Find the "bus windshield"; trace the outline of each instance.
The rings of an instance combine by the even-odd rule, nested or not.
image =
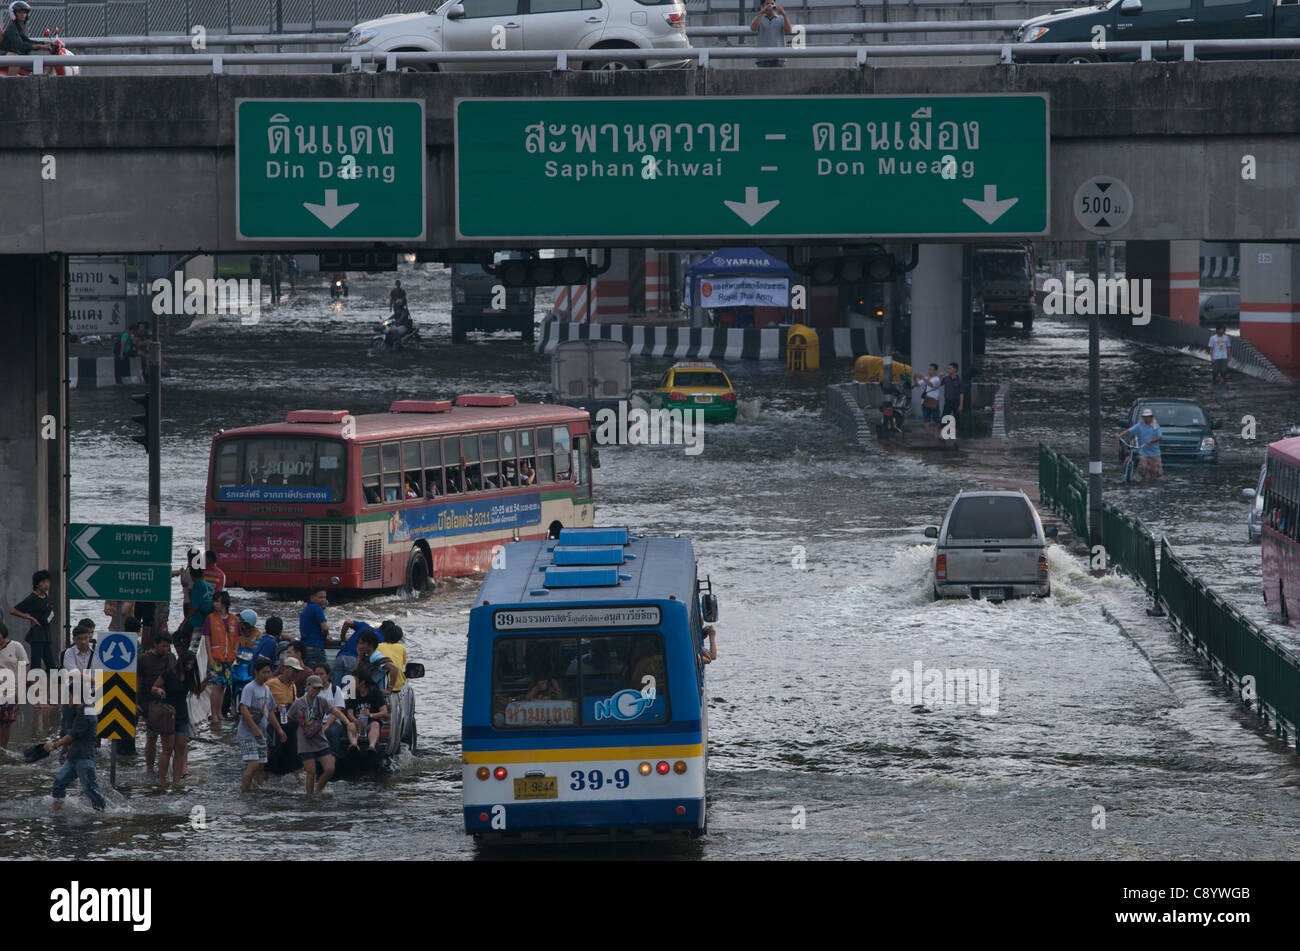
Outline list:
[[[492,723],[497,729],[638,725],[668,721],[668,690],[663,639],[654,632],[595,636],[545,635],[500,638],[493,647]]]
[[[217,442],[211,487],[213,498],[219,501],[264,501],[285,500],[305,502],[342,502],[346,493],[346,450],[342,441],[305,437],[285,438],[252,436],[227,438]]]

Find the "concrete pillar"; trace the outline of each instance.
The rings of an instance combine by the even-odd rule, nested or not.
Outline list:
[[[924,375],[928,363],[937,363],[943,373],[948,362],[962,360],[962,272],[963,250],[961,245],[927,245],[920,246],[919,262],[911,277],[911,362],[914,375]],[[914,392],[914,413],[920,413],[920,389]],[[962,366],[962,373],[970,368]]]
[[[1240,251],[1240,328],[1242,337],[1252,344],[1278,368],[1285,371],[1300,368],[1300,301],[1300,254],[1292,244],[1243,244]]]
[[[1199,325],[1200,269],[1200,242],[1195,240],[1171,241],[1127,241],[1127,279],[1151,280],[1152,297],[1151,314],[1194,326]]]
[[[7,355],[4,386],[0,388],[0,483],[4,488],[4,504],[0,509],[0,601],[10,633],[22,641],[28,625],[7,615],[10,608],[29,593],[32,572],[49,569],[56,579],[50,595],[57,615],[51,631],[66,645],[67,589],[64,573],[64,541],[68,510],[68,451],[66,397],[67,364],[65,292],[66,258],[61,255],[0,255],[4,292],[0,297],[0,352]]]

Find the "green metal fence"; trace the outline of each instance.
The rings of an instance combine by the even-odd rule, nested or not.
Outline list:
[[[1287,726],[1300,752],[1300,659],[1194,576],[1161,537],[1158,548],[1155,537],[1141,521],[1104,502],[1102,509],[1102,536],[1109,564],[1133,578],[1163,606],[1184,638],[1206,659],[1210,666],[1248,700],[1260,716],[1270,719],[1279,733]],[[1066,458],[1040,442],[1038,449],[1039,489],[1042,503],[1062,517],[1079,538],[1087,540],[1087,482],[1081,470]]]

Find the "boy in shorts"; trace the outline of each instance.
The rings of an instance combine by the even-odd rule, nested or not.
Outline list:
[[[287,738],[277,719],[269,716],[276,704],[266,684],[271,675],[271,663],[266,657],[259,657],[254,664],[254,679],[244,687],[239,700],[240,718],[237,733],[244,768],[241,778],[241,792],[247,792],[265,780],[268,755],[266,731],[273,724],[282,742]]]

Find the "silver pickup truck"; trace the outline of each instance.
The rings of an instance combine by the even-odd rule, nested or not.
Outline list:
[[[1051,594],[1046,548],[1046,539],[1057,535],[1055,526],[1044,528],[1034,507],[1026,495],[1019,491],[961,491],[953,500],[940,526],[925,528],[925,536],[936,539],[932,568],[932,598],[965,597],[996,601],[1025,596],[1047,597]]]

